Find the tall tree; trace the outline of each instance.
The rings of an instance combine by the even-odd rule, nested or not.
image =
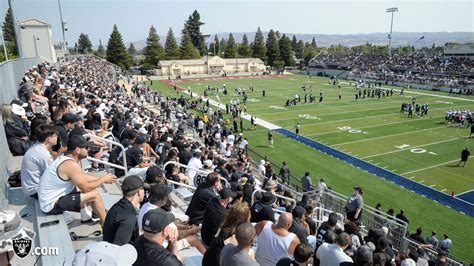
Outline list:
[[[275,35],[278,41],[279,41],[279,40],[281,37],[281,35],[279,31],[277,30],[275,33]]]
[[[101,41],[101,39],[99,39],[99,44],[97,52],[98,56],[103,57],[105,54],[105,50],[103,45]]]
[[[249,43],[248,38],[246,34],[243,35],[242,43],[239,48],[239,54],[244,58],[248,58],[252,56],[252,52]]]
[[[227,40],[223,38],[222,38],[219,43],[219,46],[220,50],[219,48],[218,52],[219,55],[217,56],[224,57],[224,53],[226,49],[227,44]]]
[[[316,41],[314,36],[312,39],[311,46],[312,48],[316,49],[317,47]]]
[[[5,41],[11,43],[9,44],[13,44],[13,48],[14,48],[12,52],[16,55],[18,54],[18,51],[15,37],[14,26],[13,18],[11,13],[11,9],[9,7],[5,16],[5,20],[2,26],[3,35],[5,39]],[[7,48],[10,45],[6,45]]]
[[[294,52],[293,52],[290,39],[284,34],[283,35],[279,41],[279,47],[280,51],[281,59],[284,63],[287,66],[291,66],[295,65]]]
[[[214,41],[210,43],[209,48],[209,52],[213,54],[211,55],[218,55],[220,46],[220,44],[217,34],[216,34],[214,38]]]
[[[114,25],[112,33],[110,35],[107,46],[106,55],[106,59],[110,62],[116,64],[124,70],[129,68],[131,61],[123,42],[122,36],[118,30],[117,26]]]
[[[302,59],[304,56],[305,45],[303,41],[304,40],[299,40],[297,44],[296,55],[298,58]]]
[[[136,55],[137,51],[133,43],[130,43],[129,48],[127,50],[128,53],[132,56]]]
[[[164,51],[162,45],[161,45],[159,36],[156,30],[153,25],[152,25],[149,30],[149,34],[147,38],[146,45],[144,48],[143,53],[145,57],[145,64],[147,64],[148,68],[155,67],[156,67],[159,61],[159,60],[164,58]]]
[[[232,34],[233,33],[230,33],[226,44],[226,48],[224,54],[224,58],[234,58],[239,55],[238,54],[237,46],[234,38]]]
[[[297,44],[298,46],[297,40],[295,35],[293,35],[292,41],[291,46],[292,44],[292,49],[296,54],[297,48]]]
[[[165,58],[169,60],[170,59],[179,59],[180,57],[180,50],[173,32],[171,28],[170,28],[167,34],[166,40],[165,43]]]
[[[267,37],[266,44],[267,54],[266,52],[268,59],[268,64],[271,66],[275,66],[275,61],[281,60],[280,59],[280,51],[278,41],[275,32],[271,29]]]
[[[252,57],[261,59],[263,61],[266,63],[267,61],[266,50],[264,38],[262,31],[261,30],[259,26],[255,35],[254,41],[252,47],[253,52],[253,56]]]
[[[196,59],[200,57],[200,55],[199,51],[193,44],[190,36],[186,34],[185,33],[182,37],[180,50],[181,52],[181,59]]]
[[[92,44],[87,34],[81,33],[78,39],[78,43],[77,41],[78,46],[77,49],[79,53],[84,54],[92,51]]]
[[[194,9],[194,12],[189,16],[187,21],[186,21],[182,32],[184,36],[185,35],[189,35],[191,39],[194,46],[198,49],[201,54],[201,55],[205,55],[207,51],[207,48],[205,44],[205,37],[209,37],[203,35],[200,30],[200,27],[206,23],[201,22],[200,19],[200,15],[198,11]]]

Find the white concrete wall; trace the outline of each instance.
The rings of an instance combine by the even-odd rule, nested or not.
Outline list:
[[[23,53],[25,58],[32,57],[39,57],[51,62],[56,62],[56,55],[55,50],[53,46],[52,39],[52,33],[50,27],[38,27],[40,26],[31,27],[25,26],[25,28],[21,28],[20,31],[21,42]]]

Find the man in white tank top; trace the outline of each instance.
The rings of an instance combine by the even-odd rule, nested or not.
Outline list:
[[[291,213],[283,212],[279,218],[276,225],[269,221],[262,221],[255,225],[256,232],[258,237],[258,244],[256,252],[256,261],[262,266],[274,266],[281,258],[293,255],[295,248],[300,242],[299,238],[295,234],[288,231],[292,223],[293,218]]]
[[[79,164],[80,160],[87,157],[88,153],[88,143],[83,136],[76,135],[69,138],[67,145],[67,152],[59,157],[49,166],[41,177],[38,187],[38,197],[41,210],[46,213],[51,214],[58,214],[66,211],[73,211],[78,212],[82,209],[80,208],[90,204],[100,219],[102,225],[105,220],[106,214],[103,202],[100,194],[96,188],[104,183],[113,183],[117,178],[111,174],[107,174],[103,176],[94,176],[85,174],[82,170]]]

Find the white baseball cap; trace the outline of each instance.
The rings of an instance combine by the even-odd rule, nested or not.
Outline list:
[[[91,243],[77,253],[74,258],[73,265],[85,265],[89,266],[110,265],[132,265],[136,261],[137,257],[137,251],[132,245],[128,244],[121,246],[113,244],[103,241],[99,242]]]

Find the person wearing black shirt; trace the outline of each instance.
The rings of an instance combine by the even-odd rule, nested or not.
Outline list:
[[[157,209],[151,210],[144,215],[143,222],[143,228],[144,234],[137,238],[133,245],[137,251],[137,259],[133,266],[179,266],[183,265],[176,255],[178,253],[175,239],[171,239],[170,229],[170,225],[175,219],[174,215],[159,208]],[[168,243],[167,248],[163,248],[163,244],[167,241]]]
[[[409,235],[409,239],[410,238],[421,244],[426,244],[424,237],[422,235],[422,228],[420,227],[421,228],[417,228],[416,233],[414,234]]]
[[[257,223],[265,220],[270,221],[275,224],[275,217],[273,209],[273,205],[276,201],[276,197],[270,192],[263,192],[261,198],[260,202],[255,202],[251,208],[251,222],[253,223]]]
[[[103,228],[103,240],[116,245],[123,245],[129,243],[133,243],[138,236],[139,232],[137,221],[138,209],[140,203],[144,197],[144,189],[147,185],[137,176],[128,176],[122,184],[123,198],[113,205],[111,209],[108,211]]]
[[[299,238],[301,243],[309,244],[308,243],[308,238],[307,240],[308,235],[306,230],[304,218],[305,214],[305,210],[302,206],[297,206],[293,209],[292,213],[293,217],[293,221],[291,227],[287,230],[290,232],[294,233]]]
[[[209,246],[222,223],[227,212],[227,206],[231,203],[233,199],[237,194],[229,188],[223,188],[219,193],[219,197],[214,197],[207,203],[206,208],[204,212],[203,217],[201,232],[201,236],[202,240],[205,245]]]
[[[319,265],[319,259],[317,259],[316,254],[317,249],[324,243],[328,241],[324,241],[327,234],[328,236],[332,235],[337,235],[341,233],[342,231],[337,225],[338,218],[337,217],[337,213],[334,212],[329,215],[328,220],[324,222],[318,227],[316,235],[316,243],[314,251],[314,265]],[[328,232],[331,231],[330,235]]]
[[[207,204],[210,200],[216,196],[216,192],[214,191],[219,191],[222,187],[219,174],[215,172],[211,172],[206,178],[206,182],[200,183],[192,197],[190,204],[189,204],[185,214],[189,216],[189,225],[197,225],[201,223],[203,219],[204,212]]]
[[[69,137],[69,133],[74,127],[77,117],[76,115],[69,113],[65,113],[62,117],[57,123],[55,127],[58,132],[58,140],[57,144],[53,147],[53,151],[56,151],[60,154],[67,150],[67,144]]]

